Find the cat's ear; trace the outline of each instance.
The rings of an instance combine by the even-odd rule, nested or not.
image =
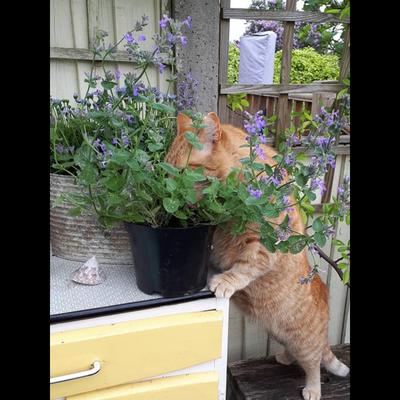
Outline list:
[[[219,141],[221,138],[222,133],[221,128],[220,120],[216,113],[214,112],[209,112],[204,119],[204,122],[206,126],[205,130],[207,142],[211,143],[215,143]]]
[[[177,118],[177,128],[178,134],[183,132],[187,131],[190,126],[192,123],[192,121],[190,117],[185,114],[181,113],[178,113]]]

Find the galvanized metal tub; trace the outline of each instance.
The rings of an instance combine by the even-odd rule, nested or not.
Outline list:
[[[80,193],[81,191],[80,187],[75,184],[72,176],[59,175],[50,173],[50,236],[52,252],[53,255],[64,259],[78,261],[86,261],[91,257],[95,255],[99,263],[112,264],[120,264],[133,265],[133,260],[127,231],[123,223],[116,225],[114,229],[104,230],[98,223],[95,215],[83,215],[75,217],[69,216],[67,211],[74,207],[69,204],[63,204],[52,208],[53,203],[59,194],[67,192]]]

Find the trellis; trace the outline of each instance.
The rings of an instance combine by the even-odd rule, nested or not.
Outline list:
[[[298,120],[291,121],[291,111],[299,111],[301,103],[309,103],[311,98],[311,113],[315,115],[322,105],[331,105],[335,94],[344,88],[343,79],[349,74],[350,66],[350,21],[348,17],[341,19],[333,14],[318,12],[296,11],[296,0],[286,0],[286,10],[272,11],[230,8],[230,0],[221,0],[219,84],[219,92],[218,113],[223,122],[229,122],[229,109],[227,105],[227,94],[245,93],[259,99],[254,101],[260,103],[260,97],[265,99],[267,105],[272,97],[274,105],[274,114],[277,115],[276,131],[273,145],[277,146],[281,135],[293,122],[299,124]],[[280,75],[280,84],[258,85],[231,85],[227,83],[229,36],[230,19],[263,20],[283,21],[283,39]],[[340,66],[339,81],[317,81],[310,84],[290,84],[290,75],[295,22],[303,22],[318,23],[333,22],[345,24],[344,45]],[[336,154],[349,154],[349,135],[342,135],[334,150]],[[321,202],[329,201],[331,194],[333,179],[333,171],[330,167],[325,177],[326,191]],[[300,99],[295,97],[304,95],[308,96],[308,100]],[[307,109],[308,105],[301,106]],[[298,147],[297,151],[304,150]],[[255,112],[254,107],[250,111]],[[267,112],[271,113],[266,106]]]

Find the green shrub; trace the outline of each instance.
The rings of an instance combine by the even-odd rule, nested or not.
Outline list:
[[[335,55],[323,55],[319,53],[312,48],[294,49],[292,53],[291,83],[307,84],[317,80],[337,80],[339,76],[339,58]],[[228,72],[228,84],[234,84],[238,83],[238,78],[240,51],[233,43],[229,43],[229,49]],[[281,56],[282,58],[282,51],[275,52],[274,77],[273,83],[279,83]]]
[[[235,84],[238,82],[239,64],[240,52],[238,47],[233,43],[229,43],[229,47],[228,68],[228,83],[231,84]]]
[[[306,84],[311,83],[316,80],[337,80],[339,76],[339,58],[335,55],[323,55],[319,53],[312,48],[308,47],[308,48],[293,50],[292,55],[291,75],[290,80],[291,83]],[[274,73],[274,83],[279,83],[280,69],[282,51],[275,52]]]

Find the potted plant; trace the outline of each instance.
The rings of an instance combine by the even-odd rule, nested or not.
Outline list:
[[[324,110],[316,120],[304,114],[308,135],[288,131],[279,149],[280,153],[267,163],[262,162],[265,157],[263,147],[272,122],[260,113],[246,116],[247,156],[241,159],[240,165],[227,170],[223,178],[215,176],[203,165],[196,166],[192,157],[195,153],[210,150],[218,139],[212,135],[220,130],[218,117],[213,113],[205,115],[195,112],[192,99],[177,98],[168,91],[164,94],[152,87],[146,78],[148,66],[155,65],[164,73],[166,61],[170,64],[170,84],[175,82],[177,74],[184,72],[175,69],[174,45],[187,45],[181,28],[191,25],[190,17],[180,23],[165,16],[160,21],[161,33],[155,36],[155,46],[152,52],[141,51],[139,41],[130,32],[124,36],[126,49],[137,62],[137,73],[125,75],[124,86],[120,86],[107,70],[100,83],[104,89],[99,98],[104,103],[88,111],[89,118],[98,124],[93,130],[81,129],[82,141],[74,156],[75,174],[78,183],[87,190],[83,193],[63,197],[75,204],[74,213],[78,214],[86,210],[94,210],[100,223],[107,227],[119,222],[124,222],[129,232],[139,288],[147,293],[157,292],[165,296],[175,296],[195,292],[206,285],[208,259],[213,227],[230,230],[232,234],[241,234],[247,229],[254,229],[267,250],[298,253],[308,246],[311,250],[315,244],[323,246],[336,220],[347,215],[346,196],[339,196],[313,224],[314,233],[310,234],[298,232],[291,226],[290,211],[293,206],[300,207],[305,218],[315,210],[310,203],[316,196],[314,192],[324,188],[320,177],[334,161],[332,146],[342,123],[336,111],[328,112]],[[315,155],[310,165],[304,164],[304,154],[294,152],[292,148],[300,142]],[[177,92],[192,93],[196,83],[188,73]],[[88,84],[96,91],[96,81],[92,74],[88,78]],[[173,153],[184,149],[185,158],[174,157]],[[303,281],[307,282],[315,272],[315,267]]]

